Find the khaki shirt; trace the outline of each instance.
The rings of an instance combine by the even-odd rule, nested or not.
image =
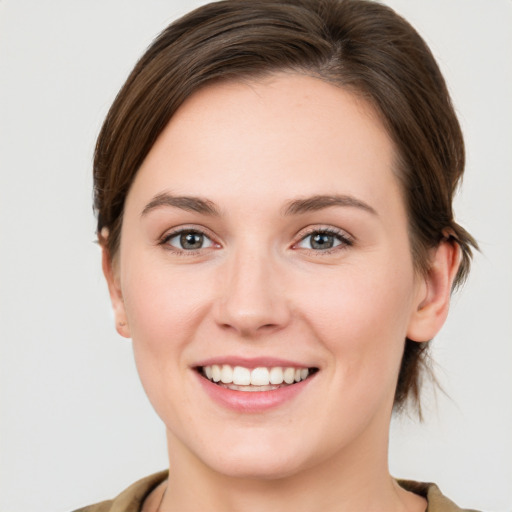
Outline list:
[[[151,491],[161,483],[168,477],[168,472],[164,471],[152,475],[138,481],[129,487],[118,496],[112,500],[105,501],[76,510],[73,512],[140,512],[144,501]],[[478,512],[467,509],[461,509],[450,500],[443,495],[435,484],[429,483],[422,483],[402,480],[398,480],[399,485],[407,490],[423,496],[429,502],[425,512]]]

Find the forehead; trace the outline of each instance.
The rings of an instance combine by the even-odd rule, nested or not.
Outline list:
[[[143,163],[132,188],[147,198],[167,189],[175,193],[200,195],[211,198],[238,198],[247,205],[252,198],[256,202],[260,199],[282,201],[284,195],[293,196],[334,193],[356,194],[366,201],[385,202],[391,192],[399,194],[398,184],[393,172],[394,147],[377,114],[369,104],[354,94],[316,78],[292,73],[281,73],[257,80],[241,82],[225,82],[208,85],[194,94],[184,102],[163,131]]]

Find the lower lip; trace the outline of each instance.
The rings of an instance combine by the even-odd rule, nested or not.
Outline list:
[[[314,375],[301,382],[281,387],[277,389],[269,391],[261,391],[249,392],[232,390],[216,384],[212,382],[196,372],[197,377],[204,390],[214,401],[222,406],[239,412],[252,413],[262,412],[271,409],[276,408],[293,399],[305,389],[313,379]]]

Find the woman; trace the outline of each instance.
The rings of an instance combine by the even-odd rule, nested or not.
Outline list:
[[[265,510],[460,510],[433,485],[396,481],[390,476],[386,459],[391,412],[411,402],[419,408],[419,388],[428,346],[446,319],[451,291],[467,276],[474,239],[453,220],[452,198],[464,168],[463,139],[446,87],[432,55],[417,33],[391,10],[371,1],[294,1],[232,1],[206,5],[169,26],[141,58],[113,104],[97,142],[94,169],[98,235],[118,333],[133,340],[136,364],[146,393],[166,427],[170,470],[137,483],[114,500],[83,509],[89,511]]]

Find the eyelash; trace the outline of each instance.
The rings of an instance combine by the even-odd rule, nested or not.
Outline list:
[[[301,235],[299,240],[293,244],[292,248],[296,250],[298,245],[313,235],[325,235],[332,236],[338,240],[339,244],[331,248],[327,249],[319,250],[303,248],[307,253],[318,255],[329,255],[347,248],[354,245],[354,239],[344,231],[331,227],[327,227],[319,228],[315,227],[310,229]],[[184,234],[195,234],[203,236],[211,242],[212,246],[220,246],[205,230],[198,228],[191,228],[180,228],[165,234],[159,241],[158,244],[178,255],[193,256],[200,254],[201,251],[211,247],[203,247],[193,250],[187,250],[178,248],[169,244],[170,240]]]
[[[205,230],[198,228],[193,227],[187,228],[180,228],[165,234],[159,241],[158,244],[162,246],[166,249],[178,255],[189,256],[194,256],[200,254],[201,251],[205,249],[204,246],[198,249],[192,250],[187,250],[176,247],[169,244],[170,240],[178,236],[185,234],[194,234],[201,235],[207,239],[211,241],[212,246],[220,245],[214,241],[212,236],[208,234]]]
[[[354,239],[344,231],[333,227],[316,227],[308,229],[300,238],[299,241],[294,244],[293,248],[295,248],[309,237],[320,234],[321,235],[327,235],[332,236],[338,240],[339,244],[331,248],[322,250],[308,249],[303,249],[308,253],[317,256],[327,256],[339,251],[342,251],[354,245]]]

